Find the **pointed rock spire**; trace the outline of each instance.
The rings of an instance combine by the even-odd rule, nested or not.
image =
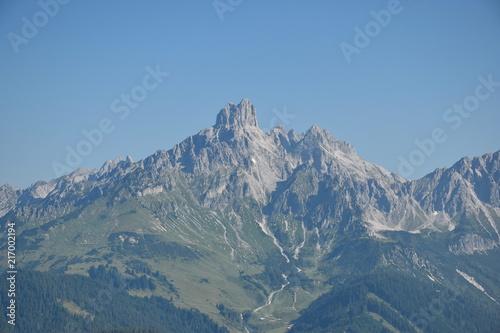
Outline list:
[[[227,104],[219,113],[217,117],[216,123],[216,127],[226,127],[231,128],[240,127],[245,127],[249,126],[258,127],[257,123],[255,107],[252,104],[248,99],[243,99],[240,104],[236,105],[232,103]]]

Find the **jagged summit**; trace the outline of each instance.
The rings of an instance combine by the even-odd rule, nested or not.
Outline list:
[[[104,174],[116,168],[117,166],[126,164],[131,165],[134,161],[128,154],[126,158],[120,157],[117,158],[113,160],[107,160],[103,165],[100,170],[100,174]]]
[[[27,189],[21,190],[4,187],[0,188],[0,218],[11,210],[47,198],[49,207],[54,201],[57,207],[76,204],[67,198],[78,198],[73,192],[85,197],[95,198],[114,186],[119,186],[125,178],[138,184],[132,191],[143,194],[152,190],[148,184],[155,184],[155,192],[160,185],[170,189],[186,180],[193,189],[193,196],[205,207],[224,209],[231,206],[237,200],[248,198],[264,206],[272,199],[277,211],[287,211],[289,203],[298,200],[304,212],[311,207],[309,203],[317,195],[322,197],[327,193],[333,193],[330,202],[336,202],[337,206],[321,211],[327,215],[317,216],[314,223],[333,225],[341,219],[346,209],[360,209],[360,218],[372,231],[389,230],[418,231],[423,228],[432,228],[436,230],[453,230],[456,223],[452,219],[463,211],[485,204],[493,207],[481,208],[486,216],[493,214],[487,210],[500,208],[499,152],[472,159],[464,158],[451,168],[436,171],[429,176],[417,181],[406,181],[399,176],[366,161],[357,155],[353,146],[332,136],[330,132],[314,125],[302,135],[291,130],[287,133],[282,126],[276,126],[267,133],[262,132],[258,126],[255,108],[248,99],[243,99],[239,104],[229,103],[219,112],[215,125],[204,129],[197,134],[189,137],[168,151],[161,150],[141,161],[134,163],[130,157],[107,161],[100,170],[80,170],[47,183],[37,183]],[[500,238],[500,227],[494,226],[487,230]],[[138,178],[142,169],[146,172],[148,179]],[[336,198],[344,198],[338,203]],[[48,208],[47,213],[56,208]]]
[[[226,105],[218,114],[215,126],[218,127],[225,127],[229,128],[240,127],[245,127],[249,126],[256,127],[258,126],[256,117],[256,113],[255,108],[249,100],[245,98],[237,105],[231,102]]]

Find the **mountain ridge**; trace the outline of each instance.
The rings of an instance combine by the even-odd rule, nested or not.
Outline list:
[[[68,175],[47,182],[39,181],[25,189],[15,189],[7,185],[0,187],[0,217],[17,206],[22,206],[50,197],[55,201],[82,187],[92,187],[88,199],[99,197],[110,183],[116,182],[138,169],[146,170],[154,180],[165,176],[165,170],[183,173],[187,178],[208,177],[204,182],[217,182],[217,188],[210,186],[198,196],[202,204],[214,208],[223,208],[236,198],[248,196],[263,205],[267,204],[278,183],[285,181],[302,165],[309,165],[318,171],[320,175],[327,175],[348,188],[361,187],[362,196],[357,205],[368,206],[364,217],[374,232],[381,230],[403,230],[416,232],[427,226],[439,230],[446,224],[448,229],[453,228],[452,217],[462,211],[462,204],[471,208],[487,204],[495,209],[500,207],[500,166],[500,151],[472,158],[463,158],[449,168],[439,169],[417,180],[407,180],[359,157],[351,145],[335,138],[327,131],[313,125],[303,135],[291,131],[287,132],[278,125],[265,134],[258,127],[255,108],[248,99],[243,99],[239,104],[229,103],[218,114],[215,124],[184,140],[169,150],[161,150],[135,163],[129,156],[105,162],[99,170],[79,169]],[[500,239],[496,224],[490,224],[496,235]],[[411,216],[401,224],[401,216]],[[434,191],[429,193],[428,186],[435,187]],[[207,186],[197,182],[196,186]],[[433,200],[437,195],[440,201]]]
[[[278,125],[265,134],[258,126],[255,108],[247,99],[237,105],[230,103],[218,113],[215,124],[187,138],[168,150],[160,150],[136,163],[129,157],[108,161],[98,170],[79,170],[48,182],[40,181],[25,189],[16,189],[6,185],[0,187],[0,226],[14,220],[19,237],[19,260],[25,268],[87,275],[92,265],[111,265],[121,274],[142,271],[159,286],[152,294],[173,299],[179,306],[196,307],[235,331],[283,329],[320,295],[353,274],[391,269],[404,272],[447,286],[452,277],[474,276],[490,296],[500,300],[494,271],[482,264],[498,255],[500,222],[500,152],[489,153],[479,157],[462,159],[449,168],[438,169],[419,180],[408,180],[360,158],[352,146],[315,125],[301,135]],[[247,319],[230,322],[218,312],[228,307]],[[472,289],[480,298],[487,295]],[[472,259],[483,265],[477,269]],[[467,275],[457,275],[456,268]]]

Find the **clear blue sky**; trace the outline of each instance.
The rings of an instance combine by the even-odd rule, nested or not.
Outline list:
[[[493,0],[464,0],[458,1],[402,0],[385,27],[373,23],[372,11],[387,10],[390,1],[297,1],[221,0],[230,10],[218,14],[212,0],[168,1],[91,0],[81,1],[73,0],[61,5],[53,17],[41,12],[40,2],[5,0],[0,3],[0,182],[23,188],[36,181],[54,179],[53,161],[65,163],[67,145],[74,148],[85,138],[81,131],[97,128],[102,119],[109,118],[114,128],[77,166],[98,169],[106,160],[130,154],[134,160],[142,159],[160,149],[168,149],[185,138],[214,123],[217,112],[228,102],[249,98],[255,105],[260,126],[265,129],[274,124],[276,110],[296,116],[285,120],[285,128],[303,132],[313,124],[329,130],[335,137],[352,143],[360,156],[391,171],[398,171],[400,156],[407,158],[417,147],[414,141],[430,138],[434,128],[442,128],[446,136],[408,177],[417,179],[438,167],[450,166],[462,156],[474,156],[500,149],[500,87],[495,87],[486,99],[483,87],[480,103],[467,118],[443,120],[447,109],[475,94],[479,75],[500,82],[500,2]],[[135,88],[140,97],[144,77],[157,66],[170,75],[153,89],[154,81],[150,80],[146,97],[122,120],[123,112],[114,113],[111,104]],[[342,42],[355,46],[355,26],[365,31],[367,23],[372,30],[369,45],[358,48],[348,63],[340,46]],[[34,21],[40,26],[36,34],[28,28]],[[124,105],[119,99],[115,107]]]

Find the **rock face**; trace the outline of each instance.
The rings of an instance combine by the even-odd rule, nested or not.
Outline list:
[[[460,238],[456,243],[449,246],[449,251],[453,253],[458,255],[465,254],[473,254],[476,252],[480,252],[485,253],[489,250],[491,250],[497,247],[498,243],[490,239],[486,239],[478,235],[474,234],[467,234]]]
[[[237,105],[230,103],[223,109],[218,114],[216,122],[215,127],[220,128],[224,127],[228,129],[235,128],[254,127],[258,127],[256,116],[256,112],[254,107],[248,99],[243,99],[239,105]]]
[[[7,184],[0,187],[0,217],[3,216],[16,206],[17,203],[21,192],[19,189],[12,188],[10,185]]]

